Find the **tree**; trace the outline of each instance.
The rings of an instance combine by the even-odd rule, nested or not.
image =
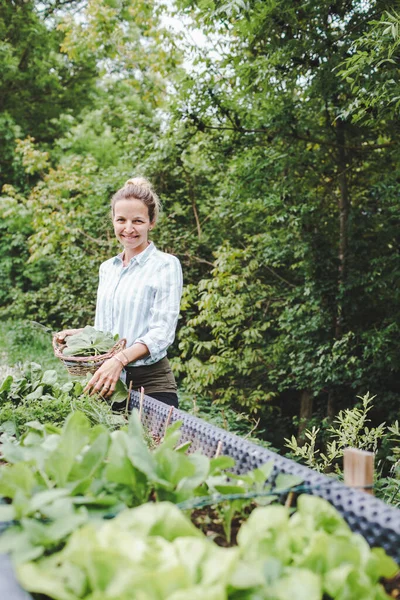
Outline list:
[[[397,169],[399,151],[398,124],[389,119],[365,124],[352,121],[348,112],[358,92],[339,72],[346,60],[351,58],[356,40],[370,31],[370,21],[385,12],[386,2],[295,3],[282,0],[274,2],[192,2],[183,0],[178,5],[218,42],[212,58],[198,53],[195,76],[188,81],[181,103],[181,114],[191,126],[229,149],[219,194],[226,199],[212,221],[230,233],[231,259],[253,246],[256,264],[251,277],[243,267],[244,290],[252,304],[249,284],[257,282],[258,294],[268,306],[268,287],[273,286],[273,318],[266,331],[263,311],[238,310],[234,342],[227,332],[215,342],[221,311],[213,317],[218,300],[240,306],[231,265],[225,259],[223,272],[219,267],[198,288],[199,293],[215,292],[212,311],[202,297],[197,303],[198,314],[191,323],[192,348],[182,341],[190,364],[196,364],[197,389],[202,382],[218,392],[219,401],[245,400],[253,395],[228,386],[231,366],[222,366],[220,357],[230,352],[242,364],[239,348],[249,347],[245,338],[249,329],[260,332],[252,347],[253,357],[246,366],[247,384],[253,392],[260,384],[260,361],[264,366],[262,384],[264,395],[296,391],[304,402],[299,415],[310,417],[313,398],[325,399],[325,411],[333,416],[339,404],[354,395],[350,388],[374,390],[379,361],[379,383],[385,385],[388,396],[396,390],[394,381],[399,357],[395,318],[400,307],[395,282],[400,270],[395,225],[399,215]],[[374,71],[368,75],[369,88],[387,75]],[[276,290],[279,276],[288,283],[284,295]],[[221,364],[210,381],[207,375],[213,363]],[[193,390],[193,369],[189,366],[187,384]],[[217,262],[227,251],[218,249]],[[203,352],[198,363],[199,343]],[[251,408],[260,409],[256,400]]]
[[[45,20],[54,19],[57,9],[64,9],[56,19],[52,31],[56,34],[59,63],[73,65],[94,65],[99,76],[96,81],[96,93],[86,99],[91,108],[76,105],[75,110],[59,114],[43,124],[44,129],[51,123],[53,133],[50,145],[42,135],[40,118],[32,136],[17,140],[14,152],[24,186],[6,184],[0,206],[3,218],[4,245],[12,239],[23,259],[6,259],[0,266],[5,277],[5,293],[2,298],[3,314],[39,320],[54,327],[81,325],[93,319],[99,264],[115,250],[109,218],[109,202],[111,194],[144,162],[156,143],[162,120],[160,113],[165,101],[166,75],[179,56],[169,47],[168,37],[159,26],[159,16],[156,9],[141,2],[120,2],[106,4],[93,0],[82,3],[49,2],[42,5],[41,11],[31,2],[28,6],[32,22],[38,23],[39,31],[46,28]],[[33,36],[30,52],[34,57],[42,51],[43,43]],[[26,227],[15,237],[15,224],[24,213]],[[76,3],[81,12],[77,20],[69,10]],[[26,117],[27,99],[24,99],[20,117]],[[12,22],[7,25],[13,31]]]
[[[15,138],[31,135],[41,144],[48,144],[63,131],[59,115],[77,112],[87,105],[95,91],[95,83],[98,72],[96,62],[93,57],[86,60],[78,56],[72,60],[59,50],[64,36],[56,27],[57,22],[54,18],[54,11],[57,3],[46,2],[36,3],[30,0],[0,0],[0,33],[2,40],[2,55],[0,81],[0,142],[3,150],[0,165],[0,187],[5,183],[22,185],[28,183],[14,153]],[[76,1],[67,3],[72,6],[80,3]],[[42,5],[42,12],[37,8]],[[50,12],[53,16],[50,23]]]

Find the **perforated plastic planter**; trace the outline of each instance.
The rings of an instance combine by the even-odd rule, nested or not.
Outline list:
[[[287,473],[298,475],[309,488],[309,493],[325,498],[334,506],[345,519],[353,531],[361,534],[372,547],[379,546],[383,549],[400,564],[400,510],[391,507],[363,492],[351,489],[331,479],[297,463],[256,445],[175,408],[171,417],[171,422],[182,421],[181,434],[181,441],[191,441],[190,452],[200,451],[210,457],[214,456],[219,442],[222,442],[222,454],[233,457],[236,462],[235,472],[244,473],[269,461],[274,463],[273,476],[279,473]],[[142,407],[142,421],[147,428],[156,435],[163,436],[167,419],[170,411],[170,407],[146,395]],[[16,580],[8,558],[0,555],[0,600],[32,600],[31,596],[22,591]],[[139,407],[139,393],[131,392],[130,409]]]
[[[362,534],[371,547],[380,546],[400,564],[400,511],[361,491],[349,488],[333,479],[318,473],[295,462],[245,440],[237,436],[177,409],[174,409],[170,421],[182,421],[181,434],[181,441],[191,441],[190,452],[200,451],[210,457],[214,456],[219,442],[222,441],[222,453],[235,459],[237,473],[244,473],[269,461],[274,463],[273,476],[279,473],[288,473],[300,476],[305,486],[309,488],[308,492],[326,499],[335,507],[348,523],[352,531]],[[171,407],[145,395],[142,410],[142,422],[151,432],[162,436]],[[131,395],[130,409],[139,407],[139,394],[133,391]]]

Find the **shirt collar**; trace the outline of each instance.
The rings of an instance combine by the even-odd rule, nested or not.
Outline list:
[[[144,265],[145,263],[150,257],[156,249],[156,248],[153,242],[150,242],[147,248],[139,254],[135,256],[130,260],[129,265],[136,261],[140,266]],[[114,257],[114,262],[122,262],[124,251]]]

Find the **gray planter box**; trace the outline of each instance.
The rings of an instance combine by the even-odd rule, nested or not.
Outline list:
[[[181,434],[181,441],[192,441],[190,452],[198,450],[210,457],[214,456],[217,448],[218,442],[222,441],[222,454],[236,459],[236,473],[244,473],[269,461],[274,462],[274,474],[287,473],[297,475],[302,478],[305,486],[309,487],[308,493],[321,497],[329,501],[345,519],[353,531],[362,534],[371,547],[380,546],[400,564],[400,510],[392,507],[364,492],[350,488],[332,478],[328,477],[248,441],[179,410],[174,408],[170,422],[182,421]],[[152,398],[144,396],[142,421],[149,430],[159,435],[163,434],[170,407]],[[139,407],[139,394],[132,391],[130,408]]]
[[[320,474],[295,462],[245,440],[175,408],[171,417],[171,422],[182,421],[181,434],[181,441],[192,441],[190,452],[200,451],[210,457],[214,456],[219,442],[222,443],[222,454],[236,459],[236,473],[243,473],[270,461],[274,463],[273,477],[279,473],[287,473],[297,475],[302,478],[305,486],[309,487],[308,492],[328,500],[343,516],[353,531],[362,534],[370,546],[380,546],[400,564],[400,511],[365,493],[349,488],[333,479]],[[145,396],[142,409],[142,422],[152,432],[158,435],[163,435],[170,407],[148,396]],[[0,559],[0,600],[32,600],[31,596],[22,590],[15,579],[8,557],[2,555]],[[131,392],[130,409],[139,407],[139,393]]]

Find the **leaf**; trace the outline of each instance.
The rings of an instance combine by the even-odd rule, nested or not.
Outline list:
[[[40,385],[32,392],[25,397],[25,398],[27,401],[32,400],[38,400],[43,396],[44,392],[44,387],[41,385]]]
[[[90,326],[86,326],[79,333],[66,337],[66,344],[62,351],[65,356],[75,356],[79,357],[86,356],[94,356],[107,353],[115,344],[115,340],[113,335],[109,333],[105,333]]]
[[[390,578],[395,576],[399,569],[397,563],[389,556],[386,553],[382,548],[372,548],[367,562],[366,571],[374,582],[378,581],[381,577]]]
[[[179,561],[190,575],[193,584],[213,585],[220,584],[226,587],[237,565],[239,558],[239,552],[237,548],[221,548],[213,544],[209,544],[205,538],[179,537],[173,541],[173,547],[177,554]]]
[[[0,522],[2,525],[13,520],[15,517],[15,512],[13,506],[9,504],[0,504]]]
[[[43,384],[54,386],[53,385],[57,384],[58,378],[57,371],[53,370],[48,370],[43,373],[41,380]]]
[[[335,598],[363,598],[363,600],[376,600],[377,596],[375,586],[372,586],[368,577],[362,571],[355,569],[353,565],[343,564],[335,569],[333,569],[327,573],[324,579],[324,588],[328,594]]]
[[[296,598],[296,600],[321,600],[322,596],[322,582],[320,577],[316,574],[306,570],[298,569],[290,569],[278,580],[268,590],[272,597],[277,600],[287,600],[290,598]]]
[[[148,503],[134,509],[124,511],[116,517],[115,522],[120,529],[133,532],[137,536],[143,537],[150,536],[161,536],[169,542],[181,537],[187,537],[204,538],[203,533],[191,523],[191,522],[174,504],[167,502],[161,502],[156,504]]]
[[[209,460],[206,456],[196,453],[185,457],[188,461],[188,463],[194,466],[194,470],[192,474],[188,474],[182,477],[177,486],[177,491],[186,490],[192,490],[194,489],[206,480],[209,472]]]
[[[42,545],[46,547],[53,545],[64,539],[67,535],[71,533],[87,521],[87,511],[82,507],[77,512],[64,515],[50,523],[41,523],[35,519],[21,519],[21,525],[28,534],[30,539],[34,545]]]
[[[129,450],[129,438],[124,431],[115,431],[111,437],[111,444],[105,469],[105,476],[109,482],[114,482],[125,486],[130,493],[130,499],[126,496],[126,500],[131,506],[134,502],[139,503],[146,502],[150,491],[150,487],[146,475],[136,469],[128,456]]]
[[[42,510],[47,504],[51,503],[60,498],[64,498],[65,496],[69,495],[69,491],[66,489],[59,488],[55,489],[46,490],[36,493],[31,499],[29,505],[31,515],[32,514],[37,511]]]
[[[32,470],[28,465],[21,462],[13,465],[1,467],[0,476],[0,496],[11,499],[15,498],[17,492],[22,493],[25,497],[29,497],[36,483]]]
[[[226,456],[221,456],[210,459],[210,475],[215,475],[226,469],[234,467],[236,461],[232,457]]]
[[[17,432],[16,424],[12,421],[4,421],[0,426],[0,432],[4,432],[5,433],[9,436],[15,436]]]
[[[247,561],[262,559],[269,557],[278,557],[283,564],[287,563],[291,556],[291,541],[289,533],[289,515],[286,507],[274,505],[276,506],[260,507],[255,508],[246,521],[241,526],[237,536],[238,545],[243,551],[243,555]]]
[[[22,586],[27,590],[34,593],[43,594],[55,600],[75,600],[82,595],[85,589],[85,580],[82,575],[82,571],[78,566],[70,564],[57,568],[54,564],[54,560],[48,560],[37,563],[28,563],[18,565],[16,569],[18,579]],[[67,582],[75,582],[75,588],[66,585]]]
[[[110,443],[110,434],[103,426],[98,426],[91,431],[96,431],[97,435],[95,439],[88,449],[84,453],[80,461],[75,461],[70,471],[67,486],[71,489],[71,494],[84,493],[90,486],[99,469],[103,466],[105,459],[107,455]]]
[[[300,477],[295,475],[284,473],[279,473],[276,478],[273,488],[273,491],[276,492],[284,491],[296,486],[300,485],[304,480]]]
[[[157,464],[156,459],[150,451],[144,439],[142,426],[138,414],[138,410],[133,410],[130,416],[128,425],[127,448],[127,455],[133,466],[146,475],[149,480],[153,482],[163,483],[167,483],[159,477],[157,470]],[[157,450],[161,449],[160,445]]]
[[[13,383],[13,377],[10,375],[8,375],[4,380],[1,385],[0,390],[0,394],[4,393],[8,393],[10,391],[12,383]]]
[[[335,508],[324,499],[312,495],[302,494],[297,498],[297,511],[293,516],[291,520],[291,525],[295,525],[299,522],[308,524],[317,530],[321,529],[329,533],[338,533],[349,534],[351,530]]]
[[[46,460],[46,470],[50,477],[52,477],[58,486],[65,487],[77,456],[89,440],[90,423],[86,416],[78,411],[69,416],[63,427],[62,434],[57,447]]]
[[[114,402],[118,403],[123,401],[126,400],[128,393],[128,389],[121,379],[118,379],[113,393],[110,398],[110,402]]]
[[[30,541],[28,533],[19,526],[9,527],[6,531],[4,531],[0,537],[0,554],[5,553],[11,554],[12,558],[14,564],[31,560],[34,560],[42,555],[44,551],[44,547],[37,545],[35,545]]]
[[[166,600],[188,600],[190,597],[190,600],[227,600],[225,586],[216,584],[217,585],[207,585],[199,584],[192,587],[186,587],[185,589],[176,591],[166,597]]]

